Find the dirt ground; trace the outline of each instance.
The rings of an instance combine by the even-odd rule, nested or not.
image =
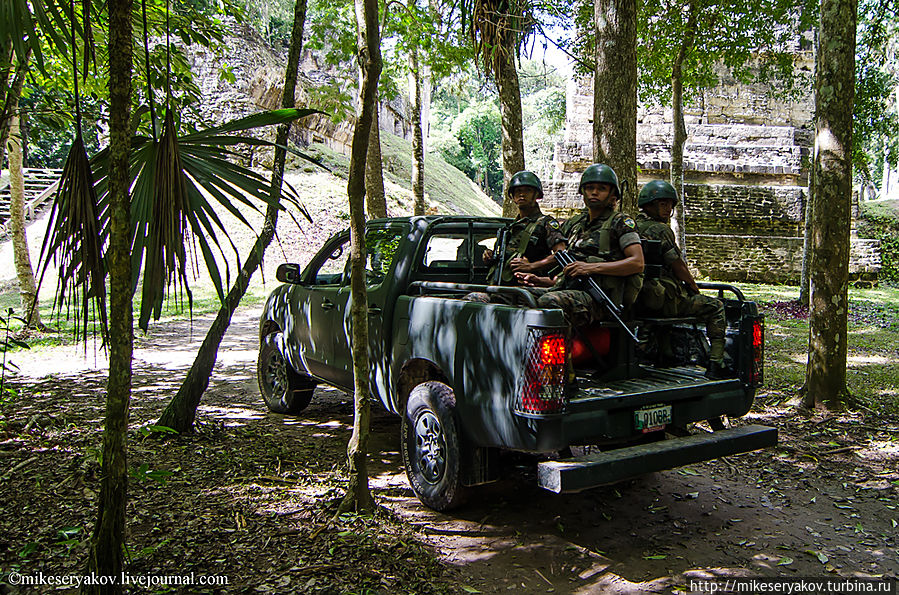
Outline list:
[[[761,394],[751,415],[731,422],[777,425],[781,441],[777,448],[645,476],[638,480],[576,494],[556,495],[537,488],[533,467],[526,458],[506,457],[510,472],[503,480],[477,490],[466,507],[446,515],[419,505],[407,483],[399,451],[399,420],[373,406],[370,482],[381,509],[374,518],[346,515],[332,521],[334,503],[344,485],[343,460],[352,422],[351,397],[323,387],[300,418],[268,414],[255,386],[258,310],[241,310],[235,317],[201,408],[197,434],[163,442],[144,435],[182,380],[210,320],[160,322],[136,342],[129,456],[132,473],[128,514],[130,573],[139,574],[195,573],[228,576],[228,587],[190,588],[184,592],[583,593],[698,592],[692,581],[717,577],[896,577],[899,571],[899,420],[862,412],[833,417],[799,414],[781,395]],[[0,593],[31,592],[9,584],[9,572],[67,574],[81,572],[96,506],[106,367],[105,358],[59,347],[13,354],[22,371],[11,383],[18,395],[1,404],[0,446]]]

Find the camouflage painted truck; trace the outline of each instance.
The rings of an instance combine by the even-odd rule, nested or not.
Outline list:
[[[562,311],[538,309],[533,295],[522,288],[487,285],[488,269],[481,255],[509,219],[448,216],[371,220],[366,230],[368,307],[371,393],[391,412],[402,416],[402,452],[409,483],[423,504],[442,511],[459,505],[470,488],[500,478],[502,450],[533,454],[539,486],[554,492],[574,492],[656,471],[763,448],[777,443],[776,429],[755,425],[725,428],[722,417],[741,417],[749,411],[763,374],[763,317],[735,286],[705,284],[724,299],[728,321],[726,362],[732,379],[706,379],[701,359],[705,338],[693,319],[634,319],[626,322],[640,338],[638,345],[612,322],[574,331],[565,324]],[[297,264],[282,264],[276,274],[281,284],[267,299],[260,322],[259,385],[267,405],[272,412],[297,414],[308,405],[318,382],[353,392],[349,307],[349,231],[333,236],[302,271]],[[505,294],[517,305],[487,304],[460,299],[470,290]],[[668,336],[679,359],[657,366],[654,345],[658,337]]]

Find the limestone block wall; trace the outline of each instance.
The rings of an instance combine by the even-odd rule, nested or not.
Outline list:
[[[763,85],[742,85],[721,69],[719,73],[720,86],[704,93],[700,100],[684,109],[688,137],[684,148],[686,221],[688,255],[691,267],[703,277],[724,281],[798,282],[801,270],[805,204],[808,198],[808,159],[813,137],[812,121],[813,99],[811,95],[792,101],[774,98]],[[582,171],[592,162],[592,78],[570,79],[567,89],[567,118],[564,139],[555,147],[553,180],[545,184],[544,208],[560,217],[567,217],[584,206],[576,188]],[[673,116],[671,109],[653,105],[638,106],[637,148],[640,185],[651,179],[669,179]],[[850,269],[853,279],[875,280],[879,267],[879,241],[857,239],[853,233]],[[798,77],[813,73],[813,55],[796,47]],[[858,211],[857,199],[853,196],[853,224]]]

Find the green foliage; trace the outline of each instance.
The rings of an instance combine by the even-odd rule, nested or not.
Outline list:
[[[519,75],[522,98],[522,103],[525,151],[527,167],[545,181],[553,175],[553,157],[556,143],[560,140],[565,123],[566,109],[565,81],[560,74],[535,61],[523,61]]]
[[[0,403],[6,399],[8,389],[5,385],[5,380],[7,372],[13,373],[17,371],[19,367],[7,359],[7,353],[11,348],[16,347],[28,349],[28,345],[23,342],[11,336],[11,324],[15,320],[22,324],[27,323],[24,319],[13,315],[14,309],[8,308],[5,315],[0,315]]]
[[[462,171],[496,201],[501,202],[503,175],[501,164],[501,145],[502,133],[500,111],[494,99],[469,96],[464,98],[447,97],[442,89],[438,93],[432,113],[432,143],[446,161]]]
[[[861,216],[858,222],[858,232],[860,237],[880,239],[881,243],[881,269],[879,277],[882,281],[892,284],[899,284],[899,201],[881,201],[873,203],[869,202],[861,204]]]
[[[860,181],[875,180],[887,159],[894,167],[899,157],[899,119],[893,93],[899,83],[899,59],[896,54],[897,45],[896,39],[899,34],[899,13],[889,10],[886,3],[875,0],[859,0],[857,24],[855,101],[853,111],[853,159],[854,177]]]

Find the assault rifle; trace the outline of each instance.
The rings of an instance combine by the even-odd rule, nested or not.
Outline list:
[[[498,231],[497,252],[494,256],[495,260],[495,265],[493,283],[496,285],[502,285],[503,281],[503,276],[509,239],[511,235],[511,230],[507,227],[503,227]]]
[[[575,279],[594,299],[596,301],[606,308],[613,318],[630,337],[635,342],[639,342],[637,337],[627,324],[621,318],[621,310],[619,306],[613,302],[593,277],[589,276],[585,278]],[[572,263],[578,261],[566,250],[562,250],[554,253],[554,257],[560,266],[564,267]]]

